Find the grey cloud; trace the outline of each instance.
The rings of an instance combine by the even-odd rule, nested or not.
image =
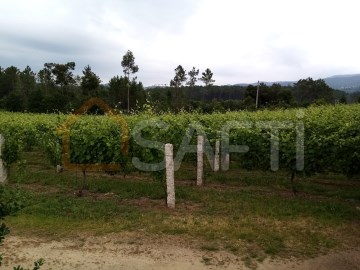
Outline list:
[[[236,24],[237,15],[232,20],[225,18],[228,14],[218,13],[216,8],[219,1],[191,0],[63,0],[36,0],[31,2],[16,0],[2,3],[2,15],[0,19],[0,63],[2,67],[14,65],[21,69],[28,65],[35,71],[40,70],[45,62],[54,62],[63,63],[73,60],[76,64],[76,73],[80,74],[83,67],[89,64],[105,83],[113,76],[122,74],[121,61],[122,56],[128,48],[133,51],[140,69],[138,77],[145,85],[168,83],[174,75],[174,68],[180,63],[188,70],[194,65],[202,70],[207,67],[212,70],[217,84],[252,82],[258,80],[286,80],[328,72],[344,73],[344,71],[358,74],[356,61],[350,57],[357,54],[355,49],[352,54],[348,53],[349,60],[341,62],[341,58],[336,59],[336,63],[329,65],[325,55],[312,60],[309,55],[318,56],[315,46],[307,46],[301,33],[295,36],[289,34],[286,30],[286,22],[280,25],[285,28],[273,32],[271,20],[266,21],[267,17],[258,17],[264,22],[252,21],[239,30]],[[223,27],[217,28],[202,29],[197,25],[185,25],[192,16],[195,23],[212,20]],[[204,30],[209,30],[212,39],[204,40],[202,35],[196,36]],[[226,5],[226,0],[223,5],[224,10],[233,6],[236,1],[227,1],[234,3]],[[217,56],[217,51],[226,51],[226,57]],[[339,43],[339,51],[350,52]],[[204,16],[204,10],[215,13],[211,16]],[[195,49],[191,47],[191,43],[196,43]],[[229,21],[235,24],[222,25]],[[257,29],[256,36],[250,34]],[[270,27],[262,27],[267,23]],[[298,28],[303,29],[299,23]]]
[[[44,18],[39,14],[31,20],[29,16],[24,17],[11,27],[0,29],[3,45],[0,44],[0,48],[6,46],[7,49],[0,52],[3,66],[17,65],[19,67],[29,65],[35,70],[39,70],[45,62],[57,62],[76,61],[77,73],[81,73],[81,69],[88,64],[102,77],[104,82],[115,75],[121,75],[122,71],[120,63],[122,55],[128,49],[132,49],[121,40],[123,34],[126,36],[130,35],[145,46],[147,41],[154,35],[160,32],[167,34],[174,34],[181,31],[185,20],[192,15],[196,8],[196,4],[191,0],[179,1],[153,0],[154,1],[142,0],[99,1],[95,0],[83,1],[74,1],[65,0],[61,2],[45,3],[48,17]],[[163,69],[146,76],[144,69],[140,66],[139,78],[146,84],[157,80],[155,76],[163,73]],[[126,22],[126,27],[109,22],[106,17],[109,11]],[[140,52],[134,52],[139,65],[151,65],[151,63],[141,63]],[[60,16],[56,12],[56,7],[61,7],[65,14]],[[115,44],[111,41],[117,34],[119,42]],[[49,14],[54,16],[54,20],[49,20]],[[91,26],[96,26],[93,32]],[[165,81],[165,77],[158,79]],[[171,79],[166,77],[166,81]]]
[[[306,64],[307,60],[306,54],[302,51],[298,49],[294,48],[284,47],[282,48],[271,48],[269,52],[271,56],[272,62],[280,65],[287,66],[293,68],[301,68]]]
[[[157,0],[147,1],[149,0],[140,0],[128,1],[125,0],[121,1],[113,1],[113,8],[117,9],[120,14],[125,17],[130,23],[140,27],[142,26],[147,28],[145,32],[143,27],[137,30],[140,30],[138,34],[146,34],[149,27],[153,30],[178,31],[181,27],[185,19],[192,14],[195,8],[194,1],[189,0],[179,1]]]
[[[7,34],[0,34],[6,37],[8,43],[12,44],[32,50],[44,53],[65,54],[75,54],[79,53],[83,51],[83,46],[75,43],[70,43],[65,40],[58,40],[50,39],[42,37],[31,36],[22,36],[15,34],[11,35]]]

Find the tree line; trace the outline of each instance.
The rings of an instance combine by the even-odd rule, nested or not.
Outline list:
[[[311,78],[301,79],[293,85],[283,86],[277,83],[270,85],[264,84],[243,86],[237,85],[214,86],[213,72],[208,68],[203,72],[199,79],[199,70],[194,67],[188,72],[179,64],[175,70],[175,76],[170,82],[170,87],[154,87],[148,90],[148,94],[151,104],[160,111],[175,111],[184,110],[188,111],[195,110],[200,112],[209,113],[217,111],[253,110],[260,108],[277,108],[306,107],[312,104],[332,104],[337,103],[360,102],[356,94],[351,95],[344,92],[330,88],[323,79],[315,80]],[[204,86],[196,85],[197,81],[203,82]],[[256,99],[258,99],[258,104],[256,108]]]
[[[0,108],[11,111],[23,111],[40,113],[65,112],[70,112],[77,108],[85,101],[91,97],[99,97],[105,100],[113,107],[123,111],[135,110],[145,102],[145,92],[142,83],[137,81],[136,77],[131,78],[131,75],[138,71],[138,67],[135,63],[135,58],[130,50],[123,57],[121,64],[123,71],[123,76],[117,75],[111,78],[107,84],[102,84],[101,79],[93,71],[89,65],[85,66],[82,71],[82,75],[73,75],[76,66],[75,62],[59,63],[45,63],[42,69],[35,73],[28,65],[23,71],[14,66],[4,68],[0,67]]]
[[[135,64],[135,57],[129,49],[124,55],[121,64],[124,74],[113,76],[105,85],[88,65],[83,68],[82,75],[74,75],[75,62],[62,63],[45,63],[43,68],[36,73],[28,66],[22,71],[14,66],[0,69],[0,109],[12,111],[24,111],[41,113],[64,112],[70,112],[78,107],[89,98],[95,96],[103,99],[116,109],[124,112],[139,111],[147,104],[151,105],[154,110],[160,112],[164,111],[177,112],[183,110],[210,113],[214,111],[255,110],[258,93],[258,108],[279,108],[304,107],[314,104],[333,104],[339,102],[343,103],[360,101],[360,95],[356,93],[350,94],[337,90],[331,89],[324,80],[302,79],[293,85],[283,86],[279,84],[268,85],[264,84],[243,86],[236,85],[218,86],[214,85],[213,72],[208,68],[199,76],[200,70],[194,67],[188,72],[179,64],[174,70],[176,75],[171,79],[168,87],[155,87],[144,89],[142,83],[137,81],[136,74],[140,68]],[[203,86],[197,85],[198,80],[202,82]]]

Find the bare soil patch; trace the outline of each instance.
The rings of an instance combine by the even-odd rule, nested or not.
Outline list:
[[[132,270],[139,269],[145,270],[156,269],[170,269],[174,270],[191,269],[249,269],[241,258],[229,252],[221,251],[216,252],[200,250],[195,243],[189,245],[189,241],[176,237],[163,237],[155,238],[143,237],[133,233],[125,233],[120,235],[90,236],[80,236],[70,239],[52,239],[24,236],[10,236],[6,238],[5,244],[2,248],[5,254],[4,261],[4,269],[10,269],[14,266],[19,264],[29,268],[36,259],[45,258],[43,269],[61,269],[65,270],[76,269],[84,270],[101,269],[128,269]],[[311,259],[301,260],[293,258],[281,260],[268,258],[257,266],[259,270],[286,270],[290,269],[299,270],[311,269],[324,270],[360,270],[360,248],[344,251],[337,251]]]

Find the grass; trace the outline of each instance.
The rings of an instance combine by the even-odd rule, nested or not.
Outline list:
[[[82,175],[78,172],[55,173],[55,169],[48,165],[39,152],[24,153],[24,157],[30,161],[24,170],[19,170],[15,165],[12,169],[9,188],[20,190],[23,195],[25,207],[15,215],[7,218],[7,222],[16,233],[58,237],[69,237],[83,233],[98,235],[130,231],[146,233],[152,235],[175,235],[197,239],[199,248],[204,251],[215,252],[223,250],[239,255],[246,254],[243,258],[247,265],[252,266],[254,261],[261,261],[266,256],[311,256],[330,249],[347,245],[360,245],[360,233],[358,229],[360,222],[360,181],[355,179],[350,180],[338,175],[318,175],[311,178],[298,179],[300,193],[295,197],[291,191],[288,174],[284,172],[255,172],[233,169],[226,172],[213,173],[206,167],[206,186],[197,188],[194,184],[196,173],[195,167],[190,164],[183,164],[181,169],[176,173],[176,209],[170,210],[165,207],[164,187],[162,183],[153,180],[146,174],[133,173],[127,177],[94,173],[89,173],[86,182],[87,187],[82,197],[75,196],[82,185]]]

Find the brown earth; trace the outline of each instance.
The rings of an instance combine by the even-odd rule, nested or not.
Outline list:
[[[9,269],[20,264],[26,268],[32,266],[34,261],[40,258],[45,258],[45,265],[40,269],[61,269],[65,270],[76,269],[84,270],[103,269],[120,269],[133,270],[137,269],[146,270],[154,269],[158,270],[169,269],[173,270],[208,269],[248,269],[240,257],[224,251],[204,251],[189,245],[180,238],[173,237],[169,238],[160,237],[156,239],[143,237],[135,234],[123,234],[121,235],[114,235],[83,237],[76,237],[72,239],[53,239],[25,236],[11,236],[7,237],[1,249],[5,255],[3,269]],[[303,260],[295,259],[272,260],[268,258],[256,267],[260,270],[286,270],[290,269],[297,270],[313,269],[320,270],[360,270],[360,248],[343,251],[338,251],[310,259]]]

